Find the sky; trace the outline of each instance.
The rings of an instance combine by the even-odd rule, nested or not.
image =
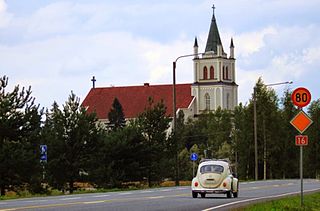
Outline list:
[[[92,87],[91,77],[95,75],[97,87],[143,85],[143,83],[158,84],[172,84],[172,62],[179,56],[193,53],[194,37],[198,36],[199,52],[204,51],[212,16],[212,5],[215,4],[215,16],[225,52],[229,54],[230,40],[232,36],[235,47],[236,69],[236,82],[238,86],[238,101],[246,104],[252,95],[254,85],[260,76],[266,84],[282,82],[293,80],[293,84],[274,87],[280,98],[286,88],[305,87],[310,90],[313,101],[320,98],[319,84],[320,58],[320,0],[214,0],[164,0],[160,1],[150,0],[123,0],[119,1],[103,0],[0,0],[0,76],[9,76],[9,90],[19,83],[20,87],[31,87],[32,95],[41,106],[50,109],[55,100],[59,105],[64,104],[72,90],[82,102]],[[183,58],[177,62],[177,83],[193,83],[193,69],[192,58]]]

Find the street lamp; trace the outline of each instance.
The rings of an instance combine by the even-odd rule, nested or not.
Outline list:
[[[258,157],[257,140],[257,125],[256,102],[256,86],[254,86],[253,95],[254,113],[254,137],[255,155],[255,180],[258,180]],[[290,81],[285,81],[287,82],[274,83],[265,85],[266,87],[271,86],[281,85],[286,84],[291,84],[294,82]],[[264,179],[266,179],[266,175],[265,170],[266,167],[264,166]],[[263,164],[265,165],[267,164]],[[265,154],[264,155],[265,157]]]
[[[177,57],[175,61],[173,63],[173,132],[175,138],[176,128],[176,65],[177,61],[181,58],[195,56],[202,54],[204,53],[196,53],[194,54],[190,54],[184,55]],[[178,186],[179,186],[179,172],[178,149],[178,145],[176,142],[176,178],[175,185]]]

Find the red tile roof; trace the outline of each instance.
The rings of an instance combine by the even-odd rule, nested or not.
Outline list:
[[[108,114],[112,106],[113,101],[116,96],[123,107],[124,114],[126,118],[134,118],[144,111],[148,104],[148,99],[151,95],[155,102],[160,102],[161,98],[163,100],[167,108],[167,115],[172,116],[173,104],[173,89],[172,85],[148,85],[146,84],[143,86],[112,87],[104,88],[92,88],[84,100],[81,106],[88,107],[87,112],[96,112],[99,119],[107,119]],[[187,108],[191,102],[193,98],[191,95],[191,84],[176,84],[176,98],[177,108]]]

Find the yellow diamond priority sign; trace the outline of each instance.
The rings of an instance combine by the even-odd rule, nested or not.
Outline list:
[[[301,135],[313,122],[306,113],[301,110],[290,122],[300,133]]]

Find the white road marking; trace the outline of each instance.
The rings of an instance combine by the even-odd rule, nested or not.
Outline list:
[[[147,199],[157,199],[164,198],[164,196],[156,196],[152,197],[147,197]]]
[[[98,195],[94,196],[90,196],[96,198],[97,198],[111,196],[109,195]]]
[[[63,198],[59,200],[72,200],[81,199],[81,197],[73,197],[71,198]]]
[[[162,192],[172,191],[174,189],[162,189],[164,190],[159,190]]]
[[[184,190],[189,188],[183,187],[179,187],[181,188],[177,188],[177,190]]]
[[[142,191],[139,193],[151,193],[155,191],[153,191]]]
[[[28,201],[24,201],[22,202],[31,203],[38,202],[40,200],[26,200]]]
[[[120,193],[117,195],[127,195],[134,194],[130,192],[126,192],[124,193]]]
[[[104,203],[106,201],[91,201],[89,202],[82,202],[85,204],[93,204],[100,203]]]
[[[239,204],[246,202],[254,201],[264,199],[276,198],[281,197],[292,195],[299,194],[300,192],[299,190],[298,192],[294,192],[282,194],[279,195],[269,196],[254,198],[238,201],[233,202],[225,204],[220,205],[218,206],[212,207],[202,210],[203,211],[208,211],[218,209],[232,205]],[[314,189],[310,190],[304,191],[304,193],[309,192],[316,191],[320,190],[320,189]]]

